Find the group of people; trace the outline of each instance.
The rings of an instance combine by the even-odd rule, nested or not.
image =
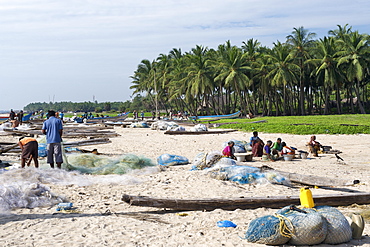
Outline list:
[[[13,130],[14,129],[16,128],[20,125],[22,125],[23,121],[23,117],[24,115],[23,110],[21,110],[17,113],[14,112],[12,108],[9,114],[9,121],[12,125]]]
[[[63,123],[61,119],[56,117],[56,112],[51,110],[48,113],[49,118],[43,123],[42,129],[42,133],[46,135],[47,149],[47,162],[53,169],[56,162],[57,168],[61,169],[61,166],[63,162],[61,142],[62,142],[63,127]],[[32,160],[34,161],[36,169],[39,166],[38,161],[38,143],[36,139],[31,137],[21,137],[18,143],[22,151],[21,158],[21,167],[30,166]]]
[[[253,157],[261,157],[265,160],[275,161],[284,155],[295,155],[295,148],[287,146],[286,142],[283,142],[281,138],[277,138],[275,142],[268,140],[265,144],[263,141],[258,135],[258,131],[254,131],[249,143],[251,147]],[[314,157],[318,157],[318,153],[322,145],[316,140],[316,136],[311,136],[310,140],[307,144],[310,150]],[[222,152],[224,156],[230,158],[235,159],[235,154],[234,156],[235,151],[234,147],[235,143],[231,140]]]

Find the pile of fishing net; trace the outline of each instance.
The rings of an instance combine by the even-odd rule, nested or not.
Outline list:
[[[158,121],[153,123],[152,122],[151,129],[154,130],[171,130],[176,128],[180,126],[175,122],[162,121]]]
[[[194,160],[192,170],[202,170],[206,169],[209,176],[216,179],[223,180],[227,180],[237,182],[241,184],[254,184],[275,183],[289,185],[290,181],[278,173],[272,170],[267,171],[263,172],[258,168],[246,166],[241,166],[237,165],[235,160],[225,157],[218,151],[216,151],[209,153],[201,153],[196,156]]]
[[[190,128],[190,132],[191,131],[195,132],[208,131],[208,129],[206,125],[202,124],[198,124],[194,126],[195,127]]]
[[[0,185],[0,212],[3,212],[13,208],[32,208],[46,206],[52,206],[58,203],[63,202],[63,198],[54,194],[50,192],[50,188],[42,184],[36,183],[32,183],[19,181],[14,183],[8,184],[4,184]]]
[[[159,165],[166,166],[183,165],[188,164],[189,162],[189,161],[186,157],[177,155],[167,154],[162,154],[157,158],[157,162]]]
[[[248,142],[244,141],[234,140],[236,139],[231,139],[230,141],[222,143],[222,149],[224,149],[227,145],[228,147],[228,142],[232,141],[233,143],[234,141],[234,147],[235,153],[244,153],[248,151],[251,151],[251,148]]]
[[[148,122],[135,122],[137,123],[132,123],[130,124],[130,128],[149,128],[148,124],[146,123]]]
[[[343,214],[335,208],[328,206],[320,206],[312,208],[306,208],[300,209],[293,205],[285,207],[278,211],[273,215],[269,215],[258,218],[250,222],[248,229],[245,235],[245,237],[249,242],[270,245],[280,245],[288,243],[292,245],[314,245],[322,243],[327,244],[338,244],[350,241],[352,237],[352,231],[349,223]]]
[[[77,154],[68,156],[68,163],[66,167],[69,170],[76,170],[86,174],[104,175],[111,174],[125,174],[133,170],[137,169],[141,169],[146,167],[155,166],[155,165],[151,159],[141,156],[137,156],[133,154],[126,154],[121,156],[117,158],[112,158],[91,154]]]
[[[41,183],[51,183],[55,184],[58,179],[56,177],[60,175],[60,179],[64,180],[67,171],[62,172],[50,170],[46,172],[39,169],[31,168],[27,169],[18,169],[10,170],[1,174],[0,175],[1,184],[0,187],[0,212],[8,211],[13,208],[30,208],[51,206],[64,201],[64,197],[59,196],[52,193],[49,187]]]

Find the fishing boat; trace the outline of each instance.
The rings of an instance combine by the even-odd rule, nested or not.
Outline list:
[[[0,122],[3,122],[9,119],[9,114],[0,114]],[[28,114],[24,116],[23,116],[22,120],[23,122],[28,121],[29,121],[31,116],[32,116],[32,113],[30,113]]]
[[[204,120],[212,120],[227,119],[231,119],[238,118],[241,114],[241,112],[239,111],[234,113],[225,115],[219,115],[201,116],[191,116],[189,117],[190,119],[195,121]]]
[[[129,112],[125,113],[124,113],[117,116],[109,117],[98,117],[84,118],[78,117],[74,119],[74,122],[79,123],[85,123],[83,122],[90,123],[102,122],[109,121],[122,121],[126,119],[128,117],[129,113]]]

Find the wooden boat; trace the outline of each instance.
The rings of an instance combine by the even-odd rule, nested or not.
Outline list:
[[[239,130],[217,130],[199,131],[175,131],[167,130],[169,131],[165,131],[164,134],[173,135],[195,135],[212,134],[223,134],[237,131]]]
[[[86,118],[86,121],[84,118],[80,118],[80,117],[74,119],[75,122],[78,123],[84,123],[84,120],[88,123],[102,122],[109,121],[116,121],[120,120],[121,121],[125,120],[128,116],[129,112],[122,114],[118,116],[108,117],[100,117]]]
[[[201,116],[191,116],[189,117],[190,119],[195,121],[204,120],[210,120],[227,119],[231,119],[238,118],[241,114],[241,112],[239,111],[234,113],[225,115],[219,115]]]
[[[5,121],[9,119],[9,114],[0,114],[0,122],[1,122]],[[28,114],[24,116],[23,116],[22,120],[23,122],[28,121],[29,121],[32,115],[32,113],[30,113]]]
[[[9,114],[0,114],[0,122],[1,122],[5,121],[9,119]]]

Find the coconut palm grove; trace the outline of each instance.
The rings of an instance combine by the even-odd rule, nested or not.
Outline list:
[[[369,99],[370,59],[369,35],[360,33],[347,24],[328,31],[328,35],[317,39],[316,34],[302,27],[294,28],[292,32],[286,36],[286,41],[276,41],[271,48],[262,45],[259,41],[252,38],[243,42],[240,47],[233,45],[228,41],[220,45],[214,50],[201,45],[196,45],[191,51],[183,52],[179,49],[173,49],[167,54],[161,54],[153,61],[143,59],[132,77],[132,88],[136,95],[145,94],[157,108],[162,110],[175,109],[187,111],[192,115],[227,114],[240,110],[245,114],[249,113],[270,116],[294,115],[331,114],[346,114],[357,113],[364,114],[370,111]]]

